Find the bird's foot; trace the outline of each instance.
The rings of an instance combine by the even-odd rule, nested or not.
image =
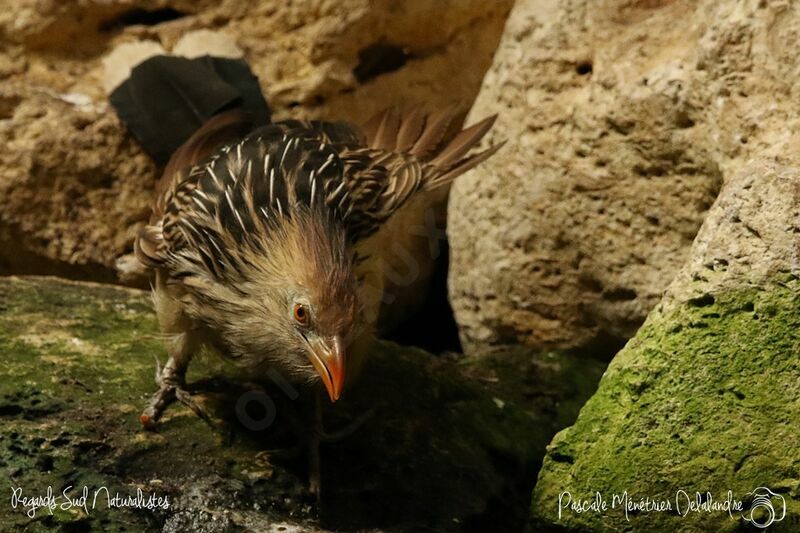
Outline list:
[[[160,363],[156,357],[156,368],[155,381],[159,388],[153,395],[140,416],[140,421],[145,429],[154,430],[158,421],[167,407],[177,400],[188,407],[199,417],[213,426],[211,418],[201,406],[195,401],[190,392],[186,390],[183,373],[176,371],[174,366],[169,363],[162,369]]]

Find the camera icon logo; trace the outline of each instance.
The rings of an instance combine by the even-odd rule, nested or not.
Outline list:
[[[743,520],[750,523],[755,527],[763,529],[768,527],[775,522],[780,522],[785,518],[786,510],[785,498],[766,487],[759,487],[754,490],[745,496],[746,500],[752,497],[752,502],[749,509],[742,513]]]

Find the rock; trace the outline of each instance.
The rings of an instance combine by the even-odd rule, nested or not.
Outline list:
[[[776,531],[800,531],[800,448],[796,437],[800,414],[800,368],[796,359],[800,344],[800,238],[800,158],[767,158],[754,161],[727,181],[696,239],[687,262],[637,334],[613,360],[594,395],[584,406],[575,425],[559,433],[550,444],[533,496],[530,529],[569,531],[749,531],[743,515],[767,526],[766,504],[751,515],[752,491],[765,486],[778,495],[771,497]],[[625,512],[623,507],[611,508],[613,495],[626,493],[634,503],[643,498],[671,503],[671,512]],[[725,502],[728,490],[743,504],[744,512],[686,510],[700,492],[704,502]],[[567,500],[595,500],[597,490],[608,503],[608,511],[578,513],[567,507]]]
[[[519,530],[525,521],[530,490],[546,444],[557,430],[572,422],[579,408],[594,389],[603,367],[552,352],[535,360],[525,349],[472,359],[433,356],[419,350],[381,341],[363,372],[361,382],[326,412],[326,426],[336,429],[373,406],[376,414],[352,436],[322,448],[323,502],[317,511],[305,491],[305,458],[283,459],[267,450],[292,446],[291,412],[302,414],[311,398],[301,390],[264,382],[264,393],[211,356],[192,363],[189,380],[198,401],[225,422],[209,427],[183,405],[170,406],[157,432],[143,432],[137,418],[153,388],[154,356],[166,360],[147,293],[117,287],[44,278],[0,278],[0,353],[4,354],[0,382],[0,464],[12,488],[22,490],[21,497],[45,495],[49,485],[57,497],[64,491],[76,498],[89,486],[88,513],[78,508],[39,509],[32,520],[23,506],[0,505],[0,522],[12,529],[201,531],[417,530]],[[168,498],[169,508],[108,510],[103,486],[122,495]],[[100,496],[94,509],[90,502],[98,489]]]
[[[752,158],[798,151],[795,75],[798,57],[795,35],[800,31],[800,17],[795,10],[770,2],[581,0],[554,2],[527,0],[516,2],[502,40],[472,112],[473,118],[500,113],[493,136],[510,141],[495,157],[453,185],[447,226],[452,252],[449,290],[465,350],[479,352],[486,346],[523,343],[532,347],[566,349],[609,359],[632,336],[687,259],[691,243],[722,183]]]
[[[493,1],[489,6],[478,0],[451,2],[371,2],[364,0],[278,3],[231,0],[224,2],[177,0],[109,0],[101,2],[74,2],[21,0],[0,14],[0,142],[5,148],[0,155],[0,197],[4,202],[0,220],[0,273],[47,274],[101,281],[116,281],[115,260],[131,252],[134,236],[148,215],[158,171],[125,132],[108,105],[103,80],[103,59],[122,44],[137,43],[148,49],[182,52],[200,42],[224,48],[229,56],[241,49],[259,77],[277,119],[310,117],[363,120],[387,106],[424,103],[433,109],[459,99],[467,105],[472,102],[498,42],[512,0]]]
[[[110,94],[131,75],[132,68],[154,56],[168,54],[161,44],[153,41],[135,41],[120,44],[102,59],[103,69],[103,87],[106,93]],[[194,35],[200,32],[194,32],[187,35]],[[176,55],[188,55],[175,52]]]

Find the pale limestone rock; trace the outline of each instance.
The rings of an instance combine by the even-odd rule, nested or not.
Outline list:
[[[477,352],[488,345],[524,343],[535,348],[572,349],[608,358],[635,332],[687,258],[692,241],[723,183],[753,157],[797,153],[798,40],[800,12],[790,5],[753,1],[566,1],[522,0],[516,3],[497,53],[472,112],[474,118],[500,113],[493,137],[510,141],[496,157],[456,182],[451,194],[448,223],[452,254],[449,284],[451,299],[467,352]]]

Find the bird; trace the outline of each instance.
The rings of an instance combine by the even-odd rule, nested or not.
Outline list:
[[[167,340],[168,361],[157,369],[157,389],[139,417],[144,427],[153,429],[168,406],[178,399],[203,417],[203,413],[186,388],[186,372],[193,356],[206,347],[256,377],[276,368],[289,382],[305,385],[335,403],[351,384],[370,348],[380,313],[380,293],[384,286],[379,252],[389,244],[375,239],[396,213],[416,198],[433,193],[496,153],[503,143],[475,150],[494,122],[493,116],[461,130],[462,112],[453,105],[428,113],[418,106],[408,110],[389,108],[361,126],[342,121],[294,120],[273,121],[259,82],[243,59],[207,56],[192,59],[158,54],[139,63],[109,97],[120,118],[148,153],[164,166],[149,221],[137,235],[134,245],[135,258],[152,273],[153,299],[160,328]],[[318,456],[311,460],[310,484],[319,493]]]

